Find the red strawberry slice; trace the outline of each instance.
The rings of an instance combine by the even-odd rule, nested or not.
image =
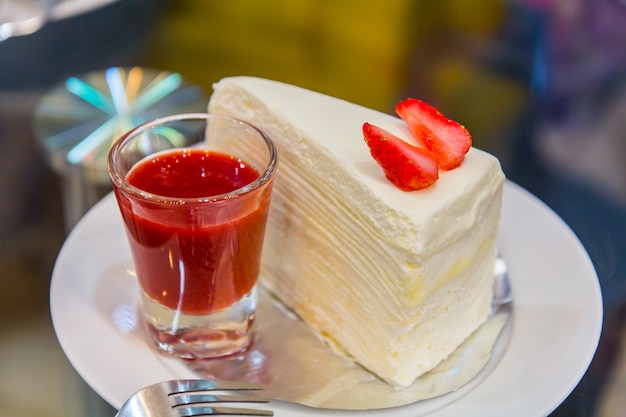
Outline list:
[[[399,188],[405,191],[418,190],[432,185],[438,178],[438,168],[435,155],[426,149],[413,146],[387,131],[370,123],[364,123],[362,128],[365,141],[368,145],[372,156],[382,168],[387,178]]]
[[[472,145],[472,140],[471,136],[465,127],[456,121],[448,119],[434,107],[420,100],[413,98],[409,98],[396,105],[396,112],[407,124],[417,138],[431,151],[437,156],[439,167],[445,170],[449,170],[459,166]]]

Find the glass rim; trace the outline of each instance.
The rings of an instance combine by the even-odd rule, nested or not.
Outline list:
[[[125,133],[113,143],[108,156],[108,173],[111,180],[117,187],[130,194],[156,203],[177,205],[186,204],[195,204],[225,201],[238,196],[243,195],[260,188],[271,180],[277,168],[278,159],[277,150],[272,140],[264,131],[249,123],[240,119],[227,115],[215,113],[181,113],[156,118],[138,125]],[[115,157],[123,145],[139,134],[152,129],[172,122],[189,120],[206,121],[212,119],[221,119],[230,123],[248,128],[258,133],[265,143],[269,152],[269,162],[265,170],[259,174],[258,178],[242,187],[227,193],[198,197],[172,197],[148,192],[131,184],[118,172]]]

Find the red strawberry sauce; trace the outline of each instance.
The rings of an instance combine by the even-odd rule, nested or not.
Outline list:
[[[159,205],[130,199],[117,190],[140,285],[147,296],[166,307],[187,314],[204,314],[227,308],[250,291],[257,280],[268,204],[264,202],[252,205],[248,196],[242,195],[232,198],[217,211],[197,203]],[[154,194],[179,198],[200,198],[230,192],[254,181],[259,175],[257,171],[242,161],[228,155],[196,149],[172,151],[155,155],[137,164],[127,175],[127,181],[136,187]]]

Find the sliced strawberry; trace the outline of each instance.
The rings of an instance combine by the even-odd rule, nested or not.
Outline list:
[[[407,124],[417,138],[431,151],[437,156],[439,167],[445,170],[449,170],[459,166],[472,145],[472,140],[471,136],[465,127],[456,121],[448,119],[435,108],[427,103],[417,99],[409,98],[399,103],[396,107],[396,112]]]
[[[438,168],[435,155],[426,149],[413,146],[387,131],[370,123],[364,123],[362,128],[365,141],[368,145],[372,156],[382,168],[387,178],[399,188],[405,191],[418,190],[432,185],[438,178]]]

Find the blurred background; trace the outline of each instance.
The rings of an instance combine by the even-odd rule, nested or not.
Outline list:
[[[390,113],[399,99],[412,95],[430,102],[451,118],[461,121],[472,132],[475,145],[499,156],[507,176],[543,200],[568,223],[588,250],[600,279],[604,297],[605,319],[602,339],[595,360],[576,390],[552,416],[625,416],[626,360],[624,353],[626,306],[626,7],[625,0],[276,0],[269,2],[258,0],[221,1],[215,0],[55,0],[47,14],[52,17],[29,34],[13,35],[6,24],[9,9],[17,4],[40,7],[45,1],[0,0],[0,195],[4,196],[0,205],[0,417],[114,415],[113,411],[85,386],[64,357],[51,326],[48,299],[50,277],[56,256],[71,225],[64,216],[62,175],[52,167],[33,129],[33,112],[42,97],[68,77],[116,66],[140,66],[175,72],[210,95],[212,83],[228,75],[252,75],[292,83]],[[68,3],[78,11],[68,13]]]

